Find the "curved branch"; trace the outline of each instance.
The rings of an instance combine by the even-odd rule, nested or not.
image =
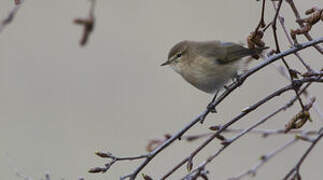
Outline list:
[[[296,47],[293,47],[287,50],[269,57],[263,61],[263,62],[252,68],[241,76],[240,76],[239,80],[233,83],[227,87],[225,92],[220,95],[212,104],[215,108],[219,104],[230,94],[237,88],[242,85],[243,82],[251,75],[255,73],[270,64],[278,60],[282,57],[292,54],[306,48],[323,42],[323,37],[317,39],[300,44]],[[123,179],[129,178],[130,180],[134,180],[140,171],[158,154],[165,149],[176,140],[178,139],[187,131],[193,126],[202,120],[204,120],[210,112],[210,109],[207,109],[194,119],[182,129],[180,130],[165,142],[159,146],[153,151],[149,153],[147,157],[131,174],[121,177]],[[228,123],[224,128],[217,133],[217,135],[213,135],[210,140],[212,140],[217,137],[219,133],[235,122],[237,120],[233,120]]]
[[[320,133],[314,140],[307,150],[305,152],[298,162],[297,163],[294,168],[289,171],[288,174],[282,179],[286,180],[292,175],[294,174],[294,177],[300,177],[299,170],[302,164],[308,155],[312,150],[316,144],[320,141],[323,136],[323,128],[321,128]]]
[[[296,80],[292,83],[278,90],[264,98],[259,101],[253,105],[247,108],[234,118],[224,125],[215,133],[206,140],[199,146],[187,157],[183,160],[165,175],[160,179],[165,179],[178,169],[178,168],[182,166],[187,162],[191,161],[197,154],[211,142],[230,126],[238,121],[243,117],[249,113],[253,111],[260,106],[275,97],[280,95],[285,92],[291,90],[295,88],[295,86],[300,86],[304,83],[309,82],[323,82],[323,79],[319,78],[305,78],[301,80]],[[223,147],[217,152],[206,161],[208,161],[207,163],[213,160],[219,154],[229,145],[234,141],[246,133],[264,122],[268,119],[275,114],[271,114],[266,117],[240,134],[234,138],[230,140],[224,140],[222,144],[223,144]],[[281,110],[279,109],[278,109],[278,110],[273,113],[277,113]]]

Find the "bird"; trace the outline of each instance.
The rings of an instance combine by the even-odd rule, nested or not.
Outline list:
[[[238,71],[246,68],[247,60],[243,57],[258,55],[262,53],[264,49],[269,47],[264,47],[249,49],[240,44],[231,42],[222,42],[217,40],[207,41],[193,41],[185,40],[179,42],[170,49],[167,61],[161,64],[161,66],[170,66],[173,70],[179,74],[189,83],[201,91],[212,94],[218,93],[230,79],[232,79],[237,76]]]

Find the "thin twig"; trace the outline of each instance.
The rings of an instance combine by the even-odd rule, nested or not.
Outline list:
[[[282,28],[287,39],[290,45],[293,46],[293,42],[288,32],[287,33],[287,29],[284,22],[284,18],[280,16],[278,18]],[[308,71],[313,71],[311,67],[306,63],[305,62],[303,58],[297,53],[295,53],[295,55]],[[277,11],[276,3],[273,1],[272,0],[272,4],[275,10]]]
[[[306,42],[296,47],[293,47],[283,52],[274,55],[268,58],[259,64],[240,76],[238,80],[229,85],[223,93],[216,100],[212,101],[211,105],[215,108],[219,104],[230,94],[236,89],[243,84],[243,83],[247,78],[261,69],[283,57],[299,51],[310,46],[323,42],[323,37],[307,42]],[[210,107],[205,109],[202,113],[171,137],[151,152],[146,155],[145,159],[132,173],[125,176],[121,177],[121,179],[127,179],[134,180],[142,169],[147,166],[152,159],[158,154],[165,149],[176,140],[182,137],[184,133],[200,121],[204,120],[211,111]],[[234,119],[225,125],[216,133],[212,135],[209,139],[211,142],[215,138],[219,138],[220,133],[228,127],[234,123],[244,115],[241,116],[236,118],[238,119]],[[300,81],[301,84],[308,81],[322,81],[314,78],[310,77],[308,78],[304,78],[303,81]],[[297,83],[285,88],[290,88],[294,87]],[[258,107],[257,104],[254,106]],[[246,113],[247,111],[243,112]]]
[[[286,0],[286,1],[290,6],[296,18],[296,22],[298,23],[300,27],[304,27],[304,25],[302,21],[297,21],[301,19],[300,15],[294,3],[294,0]],[[314,47],[319,53],[323,54],[323,49],[318,45],[314,45]],[[304,32],[304,36],[310,41],[313,40],[313,39],[309,33],[307,32],[305,34]]]
[[[323,37],[308,42],[298,45],[300,46],[294,47],[293,47],[283,52],[274,55],[268,58],[261,63],[256,66],[240,76],[239,80],[229,85],[225,92],[223,93],[212,103],[215,108],[218,104],[219,104],[230,94],[243,83],[244,79],[245,80],[251,75],[255,73],[261,69],[283,57],[299,51],[315,44],[322,43],[323,41]],[[129,178],[130,180],[134,180],[140,171],[158,154],[179,138],[188,130],[197,123],[202,120],[206,118],[206,117],[210,112],[209,108],[205,110],[205,111],[198,116],[191,122],[184,127],[184,128],[180,130],[170,138],[158,147],[153,151],[149,153],[148,157],[130,174],[123,177],[121,178],[124,179]],[[236,121],[231,121],[227,126],[227,127]],[[214,138],[219,137],[216,135],[211,136]],[[222,132],[225,128],[220,131]]]
[[[321,128],[319,132],[320,134],[316,137],[312,143],[302,156],[295,166],[295,167],[291,169],[283,179],[286,180],[292,175],[294,174],[294,177],[300,179],[300,177],[299,170],[302,164],[308,155],[312,150],[317,143],[318,142],[320,141],[323,136],[323,128]]]
[[[5,19],[1,21],[0,26],[0,34],[6,26],[12,22],[14,18],[21,6],[22,6],[23,0],[18,1],[20,2],[17,1],[15,4],[14,8],[10,11],[8,15]]]
[[[280,53],[280,49],[278,40],[277,31],[277,26],[276,28],[277,21],[282,4],[283,0],[279,0],[278,6],[274,17],[272,26],[273,32],[276,48],[276,52]],[[284,58],[283,56],[281,59],[283,63],[288,70],[288,72],[290,76],[290,80],[293,81],[294,79],[294,77],[292,73],[291,69],[288,64]],[[294,91],[298,99],[298,101],[302,109],[304,110],[304,104],[302,100],[298,95],[298,89],[295,88]]]
[[[287,132],[285,132],[285,129],[253,129],[248,132],[248,134],[253,134],[260,135],[265,138],[275,135],[285,135],[300,134],[305,132],[305,130],[295,129],[293,129]],[[190,142],[196,140],[210,136],[214,134],[214,132],[210,132],[208,133],[204,133],[192,135],[188,135],[183,137],[183,139]],[[240,133],[246,131],[246,129],[240,128],[227,128],[227,129],[222,132],[224,133],[228,133],[235,134]],[[215,126],[210,127],[216,131],[222,127],[217,125]],[[310,135],[318,133],[315,131],[307,131],[307,133]]]
[[[291,90],[296,86],[300,86],[304,83],[309,82],[314,82],[312,81],[319,82],[323,82],[323,79],[317,78],[309,79],[305,79],[305,78],[301,80],[297,80],[297,83],[294,83],[294,82],[289,85],[282,88],[267,96],[251,106],[250,106],[234,118],[224,125],[215,133],[206,140],[199,146],[187,157],[172,169],[165,175],[160,179],[165,179],[183,165],[187,162],[191,163],[192,159],[204,148],[217,137],[227,128],[238,121],[243,117],[249,113],[253,111],[263,104],[267,102],[273,98],[280,95],[285,92]],[[224,146],[227,146],[227,144],[230,144],[230,141],[224,141]]]
[[[250,132],[254,131],[254,133],[262,133],[264,137],[274,133],[284,133],[285,131],[285,129],[279,130],[265,131],[267,130],[259,131],[253,130],[253,129],[262,124],[269,119],[280,112],[292,106],[297,99],[296,96],[293,98],[285,105],[273,112],[262,119],[255,124],[248,128],[241,131],[234,129],[233,128],[234,132],[240,131],[239,132],[239,134],[229,140],[227,140],[221,143],[224,145],[221,149],[220,149],[213,155],[208,158],[207,160],[202,163],[194,170],[189,174],[185,177],[188,177],[201,170],[205,169],[205,166],[218,156],[222,151],[235,141],[247,133]],[[310,83],[309,83],[299,92],[302,93],[309,87]],[[317,133],[316,131],[314,132],[310,131],[305,133],[311,134],[315,134]],[[218,130],[222,127],[217,127],[216,130]],[[298,131],[303,133],[305,131]],[[231,129],[227,129],[225,130],[229,130]],[[296,131],[294,131],[294,132],[298,132]],[[177,166],[176,166],[176,167],[180,168]]]
[[[89,171],[89,173],[104,173],[115,163],[119,161],[129,161],[141,159],[147,158],[148,155],[131,156],[129,157],[119,157],[115,156],[108,152],[96,152],[95,154],[100,157],[103,158],[107,158],[111,160],[111,161],[105,164],[105,167],[99,167],[91,168]]]
[[[263,0],[262,3],[261,16],[258,24],[255,30],[256,34],[261,27],[263,27],[261,28],[265,27],[264,15],[265,11],[265,6],[266,0]]]
[[[195,173],[204,169],[205,169],[205,166],[211,162],[213,160],[226,148],[235,141],[244,135],[248,132],[252,132],[253,129],[258,126],[262,124],[280,112],[286,109],[292,105],[296,99],[297,98],[293,98],[290,102],[273,112],[268,115],[260,120],[255,124],[250,127],[239,132],[239,134],[229,140],[222,142],[223,146],[222,148],[221,148],[215,153],[206,160],[203,162],[195,169],[184,178],[186,178],[193,175]],[[224,130],[223,132],[225,132]],[[263,131],[262,133],[264,133]]]
[[[285,144],[284,144],[271,152],[265,155],[261,156],[261,160],[257,163],[250,169],[243,172],[239,175],[235,177],[229,178],[229,180],[239,180],[249,175],[254,176],[255,176],[258,169],[260,168],[267,162],[279,153],[291,146],[291,145],[295,143],[300,139],[296,138],[293,138],[293,139],[289,141]]]
[[[304,76],[302,77],[319,76],[323,76],[323,72],[321,71],[314,71],[312,70],[300,75]],[[317,101],[315,101],[313,105],[313,108],[318,115],[321,121],[323,121],[323,113],[319,106]],[[275,66],[278,71],[284,77],[288,79],[286,69],[281,66]],[[307,92],[309,91],[305,91],[303,94],[307,99],[309,102],[312,98],[313,100],[313,96],[312,96]],[[296,52],[295,54],[297,54]]]
[[[80,41],[80,45],[83,46],[87,44],[90,35],[93,31],[94,30],[95,22],[94,10],[96,2],[96,0],[90,0],[91,4],[88,17],[86,18],[76,18],[74,21],[75,24],[82,25],[83,27],[83,34]]]

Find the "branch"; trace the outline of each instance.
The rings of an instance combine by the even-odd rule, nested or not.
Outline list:
[[[265,43],[262,40],[264,33],[265,30],[267,29],[266,26],[264,19],[265,8],[266,0],[264,0],[262,1],[261,16],[259,22],[255,29],[255,31],[250,33],[250,34],[247,38],[247,42],[248,48],[252,49],[256,49],[258,47],[265,47]],[[258,55],[252,55],[251,57],[255,59],[259,59],[260,56]],[[260,28],[263,28],[261,31]]]
[[[260,157],[260,161],[256,164],[255,163],[254,167],[241,173],[241,174],[235,177],[229,178],[229,180],[239,180],[243,178],[248,175],[255,176],[258,169],[260,168],[267,162],[279,153],[286,149],[292,145],[299,140],[297,139],[299,138],[293,138],[293,139],[269,153]]]
[[[7,17],[3,20],[2,21],[0,24],[0,34],[6,26],[12,22],[16,14],[21,6],[23,2],[23,0],[17,0],[15,1],[15,5],[14,7],[9,13]]]
[[[261,63],[252,68],[245,73],[240,76],[238,81],[233,83],[227,87],[226,86],[226,91],[223,93],[221,95],[217,100],[213,102],[213,106],[217,106],[220,103],[230,94],[237,88],[251,75],[262,69],[268,65],[278,60],[282,57],[284,57],[299,51],[305,48],[312,46],[316,44],[323,43],[323,37],[320,37],[320,38],[300,44],[296,47],[295,46],[285,51],[271,56],[267,58]]]
[[[82,25],[83,27],[83,33],[82,37],[80,41],[80,45],[83,46],[87,44],[90,34],[93,32],[95,23],[94,8],[95,8],[96,0],[90,0],[91,4],[91,5],[88,17],[86,18],[76,18],[74,21],[75,24]]]
[[[275,135],[283,135],[300,134],[306,132],[304,131],[306,130],[293,129],[285,133],[286,129],[253,129],[248,132],[250,134],[260,135],[264,138]],[[215,133],[210,132],[209,133],[205,133],[185,136],[182,138],[189,142],[199,139],[207,137],[212,135]],[[223,133],[228,133],[235,134],[240,133],[246,131],[246,129],[240,128],[228,128],[224,130]],[[222,126],[214,125],[216,126],[211,126],[210,129],[215,131],[220,129],[221,127]],[[314,131],[306,131],[309,135],[315,134],[318,132]]]
[[[211,102],[212,108],[208,108],[189,123],[182,129],[180,130],[151,152],[146,155],[145,159],[131,174],[121,177],[121,179],[127,179],[134,180],[142,169],[147,166],[152,159],[158,154],[165,149],[170,145],[176,140],[181,138],[183,134],[196,124],[203,121],[211,111],[213,107],[214,108],[219,104],[230,94],[237,88],[242,85],[245,80],[251,75],[255,73],[270,64],[276,61],[282,57],[292,54],[301,50],[319,43],[323,43],[323,37],[317,39],[300,44],[296,47],[293,47],[283,52],[273,55],[266,59],[261,63],[252,68],[248,71],[240,76],[238,80],[230,84],[222,94],[218,98]],[[248,111],[244,111],[242,116],[234,119],[225,125],[216,133],[209,138],[209,141],[211,141],[215,138],[219,138],[219,134],[232,124],[245,115],[244,113],[248,114]],[[311,77],[302,79],[304,81],[296,81],[301,83],[313,81],[322,81]],[[294,87],[295,84],[286,87],[283,89],[277,92],[276,91],[277,95]],[[262,103],[254,105],[257,107],[261,104],[265,102],[265,101],[260,102]],[[275,94],[271,96],[275,97]],[[272,97],[268,98],[271,99]],[[248,110],[251,111],[251,109]]]
[[[278,18],[282,28],[287,39],[290,45],[293,46],[293,42],[290,36],[287,31],[284,21],[284,18],[280,16]],[[305,63],[305,62],[298,53],[295,53],[295,55],[299,60],[305,67],[308,71],[313,71],[309,65]],[[272,4],[275,10],[277,11],[276,3],[273,1],[272,0]]]
[[[297,163],[294,168],[291,169],[288,173],[283,179],[286,180],[292,175],[293,175],[293,179],[300,179],[298,180],[302,179],[299,177],[301,177],[299,171],[302,164],[308,155],[312,150],[317,143],[318,142],[320,141],[323,136],[323,128],[321,128],[319,132],[319,134],[314,140],[307,150],[305,152]]]
[[[323,41],[323,37],[321,37],[321,38],[301,44],[300,45],[300,46],[290,48],[290,49],[278,54],[272,56],[268,58],[263,62],[248,71],[240,77],[239,81],[232,83],[221,96],[212,103],[214,107],[216,106],[223,101],[225,97],[226,97],[238,87],[242,84],[242,82],[246,79],[251,75],[268,65],[283,57],[288,55],[299,51],[315,44],[322,43]],[[137,175],[155,156],[164,149],[168,147],[174,141],[179,138],[188,130],[193,126],[200,121],[205,119],[208,114],[210,113],[210,109],[206,109],[206,110],[191,122],[165,142],[153,151],[150,154],[147,158],[133,173],[128,176],[130,180],[134,180]],[[214,135],[212,137],[216,138],[218,136]],[[224,129],[220,131],[221,133]],[[232,124],[228,124],[228,126],[230,125]]]
[[[223,141],[222,144],[223,146],[215,153],[211,156],[205,161],[203,162],[195,169],[190,173],[187,175],[186,175],[184,179],[194,175],[194,174],[199,172],[200,171],[205,169],[206,165],[210,163],[213,160],[226,148],[238,139],[244,135],[249,132],[252,132],[253,129],[262,124],[275,115],[282,111],[286,108],[290,107],[292,104],[291,102],[289,105],[289,103],[284,106],[280,108],[272,113],[268,115],[259,121],[255,124],[250,127],[239,132],[239,134],[229,140]],[[264,133],[263,135],[268,132],[262,131],[261,130],[260,133]],[[296,100],[296,98],[291,99],[294,100]],[[258,132],[260,132],[259,131],[255,131]],[[280,131],[275,131],[278,132]],[[223,132],[225,132],[224,130]],[[273,131],[272,133],[274,133]],[[284,133],[284,130],[283,131]]]
[[[315,77],[317,78],[309,79],[305,78],[301,80],[294,80],[293,83],[278,90],[264,98],[259,101],[253,105],[245,109],[238,115],[220,128],[220,129],[206,140],[199,146],[186,158],[177,165],[165,175],[160,179],[165,179],[183,165],[184,165],[187,161],[189,165],[193,163],[191,162],[196,155],[211,142],[217,137],[219,137],[224,130],[241,119],[243,117],[249,113],[253,111],[263,104],[267,102],[273,98],[280,95],[285,92],[293,89],[297,86],[300,87],[303,83],[310,82],[323,82],[323,79],[319,78]],[[241,134],[236,137],[236,139],[226,140],[224,140],[222,144],[224,145],[215,155],[211,157],[208,161],[211,161],[230,144],[237,139],[246,133],[247,132],[242,132]],[[270,115],[266,117],[255,125],[254,125],[248,129],[248,131],[263,123],[264,122],[272,116],[272,114],[270,114]],[[274,114],[276,113],[275,111]]]
[[[272,26],[273,32],[276,48],[276,52],[280,53],[280,48],[279,46],[276,28],[277,21],[282,4],[283,0],[279,0],[278,6],[273,20]],[[292,81],[294,80],[294,76],[292,72],[293,72],[284,58],[283,56],[281,59],[288,71],[290,78],[291,82]],[[297,89],[294,89],[294,91],[298,99],[300,105],[302,109],[303,111],[304,109],[304,103],[303,103],[301,98],[298,95]]]
[[[113,153],[106,152],[108,153],[102,152],[96,152],[95,154],[100,157],[102,158],[106,158],[111,160],[111,161],[105,164],[105,167],[98,167],[92,168],[87,172],[92,173],[105,173],[112,165],[118,161],[129,161],[141,159],[147,158],[148,155],[142,155],[130,157],[118,157],[111,154]]]
[[[256,34],[260,28],[264,28],[266,25],[264,19],[265,5],[266,0],[263,0],[261,12],[261,16],[258,24],[255,30]]]
[[[292,10],[293,11],[296,18],[296,21],[302,29],[304,26],[303,22],[298,20],[302,19],[301,18],[299,13],[295,5],[293,0],[286,0],[287,4],[288,2]],[[319,53],[323,54],[323,49],[318,45],[314,45],[314,46],[318,52],[321,52]],[[307,32],[305,34],[304,32],[304,36],[310,41],[313,40],[313,39],[309,33]]]

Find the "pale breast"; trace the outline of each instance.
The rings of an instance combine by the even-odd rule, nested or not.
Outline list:
[[[220,90],[228,80],[229,80],[236,74],[239,67],[240,62],[234,62],[230,64],[216,64],[207,60],[203,57],[199,57],[193,62],[189,64],[183,65],[179,64],[173,69],[180,74],[181,74],[184,79],[197,88],[205,92],[209,93],[213,93],[217,90]]]

